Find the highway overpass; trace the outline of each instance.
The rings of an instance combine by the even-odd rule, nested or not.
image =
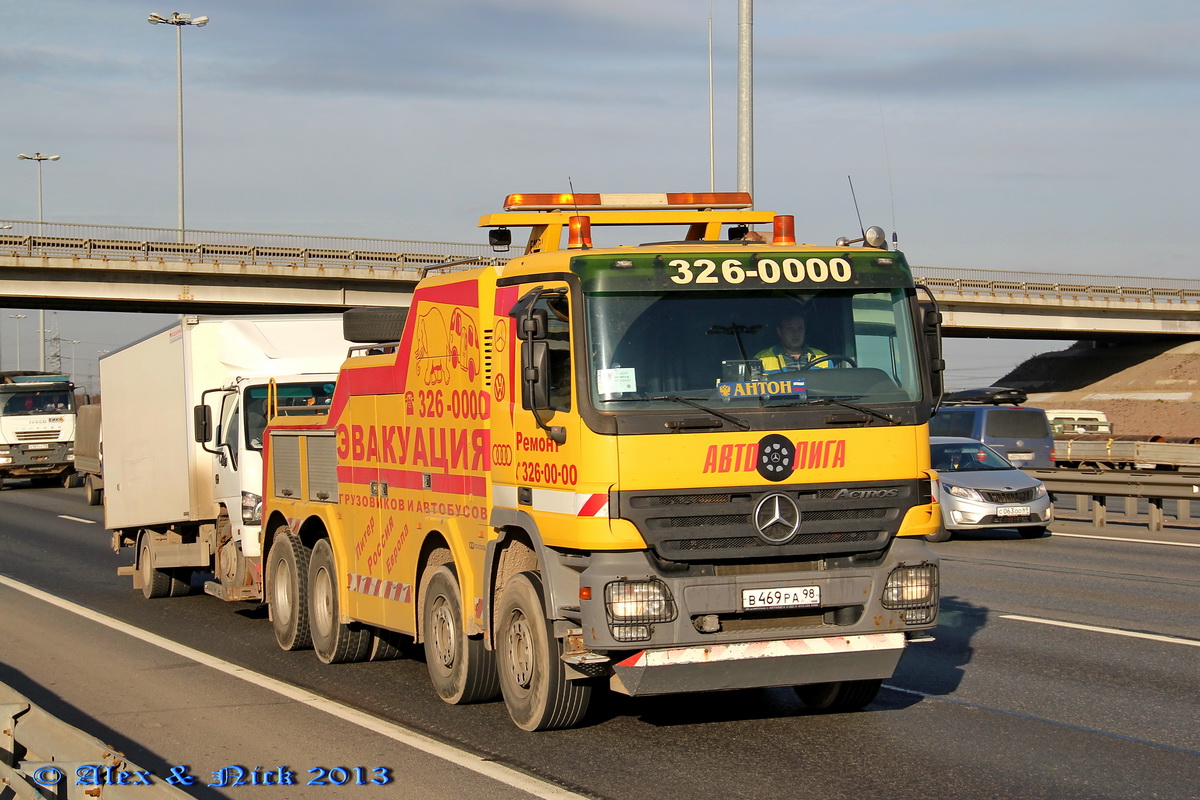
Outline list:
[[[402,303],[429,266],[462,261],[461,267],[502,263],[520,250],[498,254],[485,244],[197,231],[187,231],[186,242],[179,242],[177,229],[129,228],[0,220],[0,306],[106,311],[238,313],[272,308],[280,313]],[[1155,337],[1200,338],[1200,280],[1073,274],[1050,275],[982,269],[913,266],[914,276],[931,289],[944,311],[946,335],[1068,340]]]

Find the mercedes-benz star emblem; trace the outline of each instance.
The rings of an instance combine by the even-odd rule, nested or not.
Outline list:
[[[802,516],[796,501],[788,495],[773,492],[761,498],[755,506],[753,517],[754,526],[760,538],[769,544],[782,545],[794,538],[799,531]]]

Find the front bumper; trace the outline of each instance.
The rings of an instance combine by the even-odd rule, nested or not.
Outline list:
[[[1053,504],[1048,496],[1018,505],[1029,507],[1029,514],[1017,516],[998,516],[997,511],[1004,506],[992,503],[981,502],[952,497],[946,502],[947,495],[943,493],[942,511],[944,524],[948,530],[980,530],[998,528],[1014,528],[1036,526],[1045,526],[1053,522]]]
[[[680,648],[639,652],[614,665],[611,688],[623,694],[641,696],[671,693],[765,687],[853,680],[884,679],[892,676],[906,645],[906,635],[900,632],[849,636],[837,636]]]
[[[69,443],[52,443],[47,447],[35,447],[19,444],[10,445],[7,452],[0,453],[0,475],[15,477],[31,477],[60,474],[72,469],[74,465],[73,449]]]

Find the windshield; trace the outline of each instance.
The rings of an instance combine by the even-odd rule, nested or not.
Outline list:
[[[279,406],[279,415],[298,416],[328,413],[335,384],[329,381],[319,380],[276,384],[276,394]],[[244,396],[246,436],[250,449],[258,450],[262,448],[263,433],[267,424],[266,409],[269,388],[266,384],[247,387]],[[234,429],[237,424],[235,416],[229,428]]]
[[[603,410],[672,406],[681,398],[702,401],[716,409],[746,409],[848,400],[856,404],[916,402],[922,394],[907,297],[903,288],[835,289],[804,291],[790,288],[743,291],[633,292],[593,292],[587,296],[592,392],[597,406]]]
[[[1016,469],[1005,458],[985,445],[974,443],[957,443],[955,444],[934,444],[931,448],[931,462],[934,469],[940,472],[950,472],[992,470],[1009,470]]]
[[[4,416],[21,415],[31,415],[70,412],[74,412],[74,401],[71,393],[64,390],[45,390],[43,391],[24,391],[0,396],[4,398],[0,411]]]

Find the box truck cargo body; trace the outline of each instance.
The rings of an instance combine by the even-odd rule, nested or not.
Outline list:
[[[298,315],[245,317],[185,317],[171,327],[103,358],[100,363],[102,403],[101,435],[104,445],[103,477],[106,525],[112,532],[114,549],[134,547],[134,565],[121,569],[148,598],[187,593],[193,571],[213,573],[204,590],[228,600],[261,597],[260,525],[262,474],[261,441],[270,384],[275,382],[279,414],[310,415],[331,397],[337,371],[350,345],[342,337],[340,315]]]

